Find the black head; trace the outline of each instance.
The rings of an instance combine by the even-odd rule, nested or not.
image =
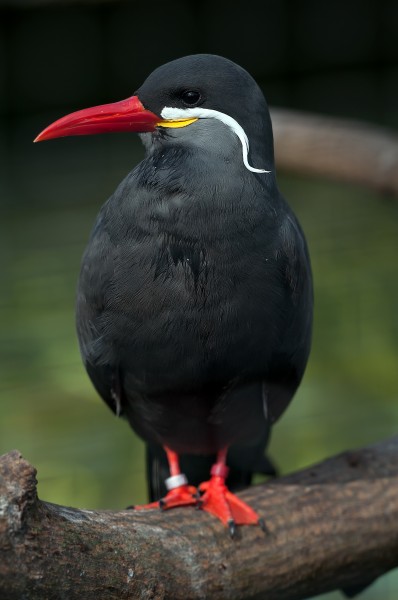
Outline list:
[[[174,113],[182,119],[197,114],[200,109],[215,111],[231,118],[238,123],[245,133],[249,142],[251,159],[255,166],[272,171],[274,161],[272,128],[267,104],[260,88],[248,72],[238,65],[227,59],[216,55],[199,54],[184,57],[170,62],[154,70],[136,92],[136,94],[145,108],[165,119],[173,119],[172,109],[180,109]]]

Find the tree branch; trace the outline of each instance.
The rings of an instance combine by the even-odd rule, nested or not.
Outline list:
[[[6,600],[93,599],[98,600],[159,598],[186,599],[238,599],[297,600],[335,589],[367,583],[398,565],[398,436],[375,446],[342,454],[301,472],[246,490],[242,495],[266,520],[269,533],[265,534],[257,527],[240,527],[236,539],[231,540],[226,529],[210,515],[190,508],[167,511],[119,512],[82,510],[60,506],[37,500],[35,470],[16,450],[0,458],[0,597]]]
[[[383,128],[353,121],[275,108],[270,111],[274,129],[276,162],[280,169],[301,174],[324,176],[364,185],[383,193],[398,195],[398,136]]]

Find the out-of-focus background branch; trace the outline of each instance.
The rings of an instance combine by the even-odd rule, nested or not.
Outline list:
[[[74,293],[81,254],[96,213],[121,180],[144,153],[134,134],[68,139],[33,145],[31,140],[46,124],[72,110],[129,96],[153,68],[177,56],[200,51],[222,54],[245,66],[260,83],[273,110],[280,187],[298,215],[308,238],[314,272],[316,303],[314,341],[310,364],[298,395],[274,431],[270,452],[284,474],[351,447],[365,446],[396,433],[398,420],[398,277],[398,203],[395,197],[397,170],[392,158],[398,121],[398,5],[395,0],[338,0],[332,3],[263,0],[242,5],[224,1],[189,4],[177,0],[171,5],[122,1],[56,1],[0,0],[0,240],[1,274],[0,315],[0,454],[17,446],[40,471],[39,495],[49,501],[86,508],[118,508],[145,500],[143,447],[126,425],[113,418],[95,394],[81,366],[74,331]],[[397,600],[398,576],[393,572],[362,593],[361,600]],[[348,131],[345,120],[360,122],[374,142],[364,145],[362,135],[351,137],[356,146],[344,144]],[[345,183],[346,168],[355,184]],[[340,596],[330,594],[326,600],[337,600]]]
[[[324,177],[359,184],[373,189],[381,194],[398,196],[398,136],[388,130],[358,122],[274,108],[271,112],[274,130],[277,169],[302,175]]]

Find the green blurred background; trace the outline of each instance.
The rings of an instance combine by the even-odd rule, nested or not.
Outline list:
[[[39,469],[39,496],[52,502],[88,508],[120,508],[146,499],[143,446],[126,424],[115,418],[95,394],[81,365],[74,328],[74,295],[80,260],[95,214],[120,181],[144,153],[137,138],[130,134],[58,140],[34,146],[31,139],[52,120],[78,108],[128,97],[156,66],[179,56],[200,51],[223,54],[247,68],[261,84],[270,104],[358,119],[398,129],[398,2],[342,1],[332,3],[309,1],[266,1],[241,4],[201,2],[198,6],[176,1],[171,5],[115,1],[91,2],[0,0],[0,249],[1,273],[0,317],[0,454],[16,447]],[[398,432],[398,200],[349,185],[279,174],[280,186],[299,217],[308,238],[314,271],[316,304],[313,348],[306,376],[293,403],[274,430],[270,452],[284,474],[341,451],[381,440]],[[398,577],[395,571],[383,578],[361,595],[361,600],[397,600]],[[341,596],[333,593],[321,597],[334,600]]]

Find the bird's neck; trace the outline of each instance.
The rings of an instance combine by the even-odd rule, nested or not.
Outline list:
[[[166,185],[170,182],[194,191],[204,187],[217,189],[221,193],[227,181],[233,180],[236,187],[257,187],[274,192],[276,183],[272,146],[267,152],[264,141],[259,135],[253,135],[248,156],[244,159],[241,140],[222,123],[204,121],[193,131],[189,132],[191,126],[176,131],[164,132],[142,136],[146,151],[145,167],[146,177],[152,180],[154,185]],[[247,166],[248,161],[256,169],[263,169],[267,172],[255,172]]]
[[[217,238],[226,236],[226,226],[232,232],[250,231],[261,224],[263,228],[274,223],[277,218],[277,191],[268,192],[260,178],[273,178],[272,174],[259,174],[249,172],[240,161],[220,157],[214,147],[210,154],[186,144],[169,143],[150,148],[147,156],[133,172],[135,184],[143,193],[134,194],[139,201],[138,209],[150,219],[152,230],[155,223],[163,230],[175,235],[180,234],[186,237]],[[130,200],[125,199],[127,210],[130,214]]]

